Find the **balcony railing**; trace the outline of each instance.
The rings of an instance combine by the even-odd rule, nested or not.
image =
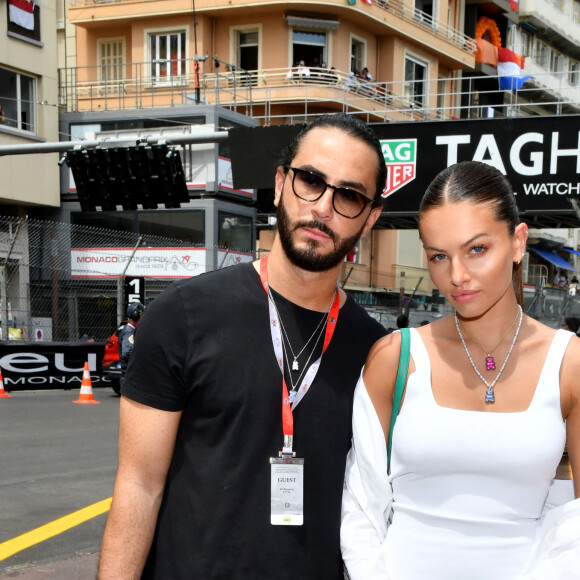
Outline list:
[[[580,87],[570,83],[569,73],[554,73],[536,74],[518,90],[500,92],[494,85],[492,76],[449,79],[445,82],[445,92],[438,92],[440,82],[432,80],[412,82],[368,82],[342,71],[311,68],[309,76],[300,75],[297,70],[268,69],[249,71],[234,69],[221,73],[200,74],[198,79],[194,73],[165,76],[151,76],[152,63],[128,63],[111,67],[80,67],[59,70],[60,105],[68,112],[138,109],[206,104],[218,105],[256,118],[265,124],[301,122],[325,112],[345,111],[362,115],[370,122],[513,116],[544,113],[580,113]],[[194,71],[194,63],[186,61],[177,70]],[[486,79],[489,90],[478,90],[480,79]],[[487,106],[488,100],[498,104]]]
[[[396,15],[406,21],[417,24],[429,30],[433,35],[446,41],[463,50],[474,53],[476,48],[474,40],[459,30],[452,27],[447,24],[416,8],[412,4],[408,3],[403,0],[374,0],[374,5],[381,9]],[[70,4],[71,8],[92,6],[99,5],[109,5],[117,3],[127,3],[159,1],[160,0],[70,0]],[[184,12],[189,12],[191,8],[189,4],[184,3]],[[203,8],[197,10],[203,14]]]

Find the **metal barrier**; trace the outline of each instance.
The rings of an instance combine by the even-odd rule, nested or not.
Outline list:
[[[208,247],[177,239],[54,222],[0,217],[0,341],[13,340],[47,342],[103,341],[110,336],[122,317],[124,308],[123,274],[145,277],[145,303],[151,301],[175,279],[188,277],[253,259],[252,252],[223,247]]]
[[[217,105],[255,118],[264,124],[308,122],[324,112],[341,111],[363,115],[368,122],[423,120],[441,120],[459,118],[514,117],[536,114],[538,107],[549,114],[578,114],[580,110],[580,85],[566,72],[536,72],[519,90],[503,91],[499,89],[499,76],[470,76],[449,78],[439,82],[429,79],[422,81],[372,82],[343,71],[333,69],[311,68],[307,77],[297,69],[264,69],[248,71],[233,67],[223,72],[205,73],[205,62],[199,84],[194,71],[195,59],[181,59],[178,69],[184,74],[159,77],[152,75],[151,62],[118,64],[114,66],[93,66],[59,69],[59,103],[67,112],[78,112],[175,107],[197,103]]]

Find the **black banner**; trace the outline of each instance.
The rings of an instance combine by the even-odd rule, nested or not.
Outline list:
[[[580,199],[580,116],[535,117],[436,122],[400,123],[372,126],[382,142],[390,178],[394,187],[414,171],[414,178],[409,180],[387,197],[386,211],[415,212],[426,187],[439,171],[457,162],[469,160],[486,161],[498,169],[511,181],[520,211],[573,211],[569,199]],[[410,158],[411,150],[407,145],[415,144],[414,159]],[[407,175],[402,174],[407,165]]]
[[[573,212],[570,199],[580,200],[580,115],[563,115],[492,119],[457,120],[426,122],[407,122],[370,125],[383,143],[383,151],[389,172],[386,212],[416,213],[423,193],[436,174],[448,166],[460,161],[473,160],[485,161],[496,167],[505,174],[512,184],[520,212]],[[230,130],[233,170],[235,187],[273,188],[276,157],[302,126],[287,126],[284,131],[279,127],[243,128]]]
[[[53,389],[71,389],[80,388],[85,361],[89,363],[91,382],[93,387],[111,386],[109,382],[102,377],[102,362],[104,350],[104,343],[81,343],[77,344],[63,343],[29,343],[16,341],[0,343],[0,365],[5,391]]]

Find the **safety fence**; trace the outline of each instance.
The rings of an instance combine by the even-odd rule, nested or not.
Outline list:
[[[38,220],[0,217],[0,341],[13,340],[49,342],[105,341],[122,320],[127,302],[138,297],[148,304],[175,279],[184,278],[254,259],[252,252],[225,247],[210,247],[191,243],[186,239],[179,239]],[[136,286],[139,281],[139,293],[132,297],[127,296]],[[126,289],[126,283],[133,281],[133,285]]]

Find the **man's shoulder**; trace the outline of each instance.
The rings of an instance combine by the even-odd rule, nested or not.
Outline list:
[[[345,314],[349,314],[345,318],[350,325],[353,325],[367,333],[375,340],[387,334],[387,332],[384,326],[376,319],[364,308],[354,300],[352,296],[348,295],[347,303],[345,304],[348,308]]]
[[[221,290],[222,291],[232,288],[231,284],[242,284],[246,281],[250,280],[252,276],[257,275],[252,262],[247,262],[207,272],[191,278],[175,282],[174,286],[178,291],[186,293],[203,291],[205,289],[209,291]]]

